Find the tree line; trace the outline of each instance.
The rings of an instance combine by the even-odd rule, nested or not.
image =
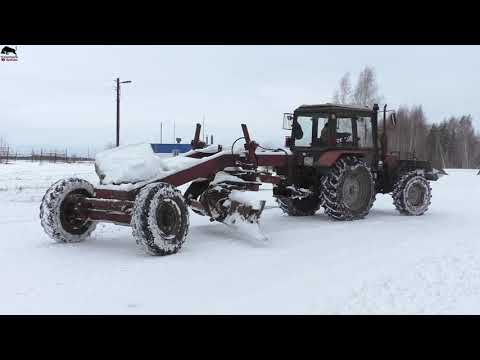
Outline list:
[[[402,105],[396,111],[397,121],[395,127],[392,123],[387,122],[388,147],[391,152],[397,152],[403,158],[413,158],[430,161],[435,168],[480,168],[480,136],[474,128],[472,115],[466,114],[448,117],[438,122],[428,121],[421,105]],[[362,105],[371,107],[374,103],[381,104],[384,98],[379,92],[375,69],[367,65],[359,74],[356,84],[352,86],[350,73],[346,73],[339,81],[339,85],[333,95],[333,102],[341,104]],[[381,120],[378,126],[382,126]],[[380,127],[380,132],[384,131]]]

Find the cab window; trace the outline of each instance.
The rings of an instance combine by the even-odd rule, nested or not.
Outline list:
[[[297,118],[297,122],[301,129],[302,136],[299,138],[295,138],[294,141],[294,145],[297,147],[309,147],[311,146],[312,136],[312,118],[309,116],[298,116]]]
[[[368,117],[360,117],[358,118],[357,119],[357,128],[358,146],[362,148],[369,148],[373,147],[373,143],[372,124],[371,119]]]
[[[337,118],[337,127],[336,132],[337,146],[346,146],[350,147],[353,146],[353,135],[352,118],[348,117],[349,118]]]
[[[328,120],[327,116],[322,118],[318,118],[318,125],[317,132],[318,144],[321,146],[327,146],[328,144]]]

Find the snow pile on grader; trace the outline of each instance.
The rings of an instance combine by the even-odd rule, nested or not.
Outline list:
[[[246,125],[242,124],[243,137],[236,140],[230,149],[223,149],[221,145],[208,147],[200,141],[200,124],[197,125],[191,151],[176,157],[160,158],[152,152],[149,144],[128,145],[97,154],[95,169],[101,182],[96,187],[82,179],[71,178],[57,181],[46,193],[40,206],[41,224],[49,236],[59,242],[76,242],[84,240],[95,228],[97,223],[103,221],[130,226],[136,242],[148,253],[154,255],[166,255],[176,253],[182,246],[188,233],[189,221],[189,207],[196,213],[229,225],[250,224],[257,228],[260,217],[265,207],[265,201],[252,200],[248,195],[250,191],[257,191],[262,183],[274,183],[273,194],[285,214],[292,216],[312,215],[323,206],[327,215],[336,220],[355,220],[365,217],[374,203],[376,193],[392,193],[395,207],[404,215],[423,215],[430,205],[431,191],[428,181],[438,179],[443,173],[432,168],[428,162],[415,159],[403,160],[388,152],[386,134],[382,135],[380,148],[377,128],[378,104],[372,108],[325,104],[300,106],[293,114],[285,114],[284,123],[292,135],[286,139],[285,149],[266,149],[250,139]],[[244,139],[244,148],[240,151],[234,151],[235,142]],[[183,195],[176,187],[188,183],[189,187]],[[383,112],[384,129],[386,120],[386,105]],[[258,232],[258,239],[267,240],[262,233]],[[274,169],[273,174],[263,169]]]
[[[150,179],[161,178],[188,167],[195,165],[198,161],[198,159],[183,156],[173,157],[161,157],[154,153],[149,143],[139,143],[141,144],[126,145],[104,151],[96,155],[95,164],[95,169],[102,185],[109,185],[132,184]]]

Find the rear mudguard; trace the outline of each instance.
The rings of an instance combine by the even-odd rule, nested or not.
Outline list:
[[[327,151],[321,154],[316,162],[316,166],[321,167],[330,167],[337,162],[338,159],[344,156],[349,155],[353,155],[359,157],[365,156],[370,152],[367,150],[335,150],[331,151]]]

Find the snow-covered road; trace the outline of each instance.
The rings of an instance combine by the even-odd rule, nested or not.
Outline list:
[[[59,178],[76,174],[96,184],[97,180],[92,164],[40,164],[20,161],[9,165],[0,164],[0,314],[128,314],[147,313],[170,314],[246,314],[323,314],[348,313],[399,314],[480,313],[480,178],[475,170],[446,170],[450,175],[432,183],[433,195],[431,208],[423,217],[402,217],[393,207],[390,196],[379,195],[369,216],[364,220],[352,222],[337,222],[330,220],[320,210],[314,217],[298,218],[284,216],[278,208],[265,209],[261,219],[263,229],[270,239],[268,244],[260,245],[219,223],[210,223],[207,218],[191,213],[190,233],[184,246],[178,254],[166,257],[147,256],[135,245],[130,228],[101,223],[90,238],[79,244],[55,244],[44,233],[38,218],[39,204],[45,190]],[[267,200],[267,206],[275,205],[267,186],[257,196]]]

